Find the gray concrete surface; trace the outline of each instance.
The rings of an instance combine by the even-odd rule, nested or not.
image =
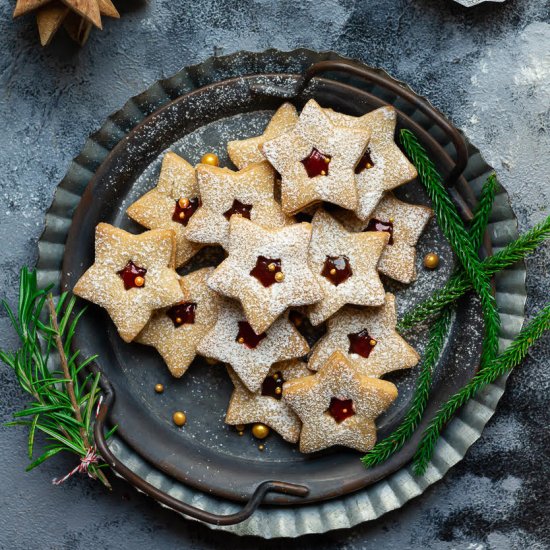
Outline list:
[[[105,117],[156,80],[211,55],[245,49],[259,51],[269,47],[332,49],[382,67],[426,96],[455,122],[483,152],[508,190],[523,230],[550,214],[550,21],[548,0],[511,0],[465,9],[448,0],[319,0],[313,1],[232,0],[117,2],[123,15],[122,21],[107,21],[103,33],[95,32],[82,51],[60,36],[49,49],[40,49],[32,16],[12,23],[13,0],[3,0],[0,7],[0,293],[13,303],[20,266],[36,261],[36,243],[53,190],[89,134],[100,126]],[[549,445],[550,338],[546,339],[530,352],[528,360],[509,378],[508,389],[481,440],[473,446],[465,460],[425,494],[380,521],[349,530],[287,542],[239,539],[187,522],[117,481],[111,494],[83,477],[56,488],[50,484],[51,478],[70,469],[74,462],[62,457],[26,474],[25,431],[0,426],[0,549],[45,548],[224,548],[411,549],[550,549]],[[538,310],[550,295],[548,272],[550,254],[548,246],[528,262],[528,314]],[[25,403],[10,371],[0,368],[0,422],[8,421],[11,412]],[[0,347],[16,344],[5,316],[0,314]]]

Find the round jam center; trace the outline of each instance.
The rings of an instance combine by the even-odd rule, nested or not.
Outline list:
[[[308,176],[311,178],[318,176],[327,176],[329,173],[329,165],[331,160],[331,156],[325,155],[315,148],[313,148],[309,155],[301,161],[304,166]]]
[[[258,256],[255,267],[250,271],[250,275],[254,277],[261,282],[264,287],[269,287],[278,281],[277,273],[281,272],[281,259],[272,259],[262,256]]]
[[[253,205],[242,204],[239,200],[235,199],[230,209],[223,213],[224,217],[229,221],[232,215],[237,214],[245,218],[250,220],[251,215],[250,214]]]
[[[186,198],[179,199],[176,203],[174,213],[172,217],[172,220],[180,223],[185,226],[187,225],[189,220],[198,208],[200,205],[200,199],[197,197],[188,199]]]
[[[166,315],[171,319],[173,323],[176,328],[184,324],[194,324],[195,320],[195,312],[198,304],[191,302],[183,302],[174,306],[173,306],[166,311]]]
[[[341,422],[355,414],[353,407],[353,401],[349,399],[342,400],[332,396],[328,411],[330,415],[335,419],[337,423],[341,423]]]
[[[364,231],[370,231],[385,232],[389,233],[390,237],[388,242],[389,246],[393,244],[393,221],[382,221],[374,218],[369,221],[367,226]]]
[[[374,167],[374,162],[371,156],[371,152],[369,148],[367,148],[364,153],[362,157],[358,163],[355,169],[355,174],[359,174],[366,169],[370,169]]]
[[[246,346],[247,348],[252,349],[256,348],[261,341],[267,336],[265,332],[261,334],[256,334],[248,322],[244,321],[239,321],[238,324],[239,330],[236,339],[237,342]]]
[[[356,333],[347,334],[350,342],[349,353],[354,353],[359,355],[367,359],[374,348],[377,342],[368,333],[367,329],[364,329]]]
[[[353,273],[349,260],[346,256],[327,256],[321,274],[336,286],[346,281]]]
[[[143,268],[137,266],[130,260],[123,269],[116,273],[122,278],[124,285],[126,291],[132,288],[136,288],[143,287],[145,283],[145,274],[147,273],[147,269]]]
[[[267,396],[272,397],[278,400],[282,399],[282,391],[284,380],[282,373],[279,371],[272,375],[265,378],[262,384],[261,391],[261,396]]]

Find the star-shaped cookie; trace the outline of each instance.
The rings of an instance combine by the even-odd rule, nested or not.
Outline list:
[[[169,306],[186,299],[186,293],[180,285],[180,278],[174,269],[175,244],[173,231],[167,230],[151,230],[136,236],[105,223],[101,223],[96,227],[95,238],[95,262],[82,276],[73,288],[73,293],[106,309],[115,324],[122,339],[126,342],[132,341],[148,322],[154,310]]]
[[[204,245],[191,242],[185,237],[185,229],[200,203],[199,187],[196,180],[195,169],[184,159],[172,152],[167,152],[164,157],[157,186],[152,189],[131,205],[127,210],[127,214],[134,220],[149,229],[170,229],[174,231],[176,240],[176,267],[181,267],[204,246]]]
[[[312,222],[312,235],[308,259],[309,265],[324,293],[324,299],[308,307],[308,317],[313,325],[319,325],[346,304],[369,306],[377,306],[384,303],[384,289],[377,270],[379,259],[389,239],[389,234],[380,232],[355,233],[348,231],[322,208],[315,213]]]
[[[230,158],[237,168],[241,169],[252,163],[263,161],[265,158],[262,147],[265,142],[293,129],[298,120],[298,114],[296,108],[291,104],[287,102],[279,107],[270,121],[262,135],[242,140],[236,140],[228,142],[227,149]]]
[[[281,175],[281,195],[283,211],[289,214],[297,213],[312,204],[322,201],[330,202],[351,210],[357,209],[358,199],[355,180],[355,168],[367,147],[370,135],[366,129],[354,130],[333,124],[328,116],[313,98],[305,105],[294,129],[264,143],[263,150],[267,158]]]
[[[297,360],[290,360],[272,365],[265,378],[259,391],[251,392],[244,386],[236,374],[228,367],[228,372],[235,387],[231,397],[225,420],[227,424],[234,425],[256,423],[262,423],[270,427],[282,436],[287,441],[294,443],[298,442],[301,426],[301,422],[297,416],[282,398],[283,388],[282,386],[286,380],[294,379],[310,375],[311,373],[304,362]]]
[[[238,216],[232,216],[230,223],[229,255],[216,269],[208,281],[210,287],[220,293],[240,300],[248,321],[256,333],[263,333],[288,307],[307,305],[320,300],[324,295],[315,277],[309,268],[307,259],[308,247],[311,237],[311,223],[298,223],[275,230],[264,229],[253,222]]]
[[[324,110],[333,123],[354,130],[363,130],[370,133],[370,141],[363,157],[355,169],[358,198],[358,205],[355,211],[357,217],[363,220],[368,218],[382,197],[383,193],[410,181],[417,177],[417,171],[395,143],[394,139],[397,115],[394,108],[390,106],[385,106],[360,117],[348,116],[329,109]]]
[[[364,452],[372,448],[376,441],[376,428],[375,419],[390,406],[397,396],[397,389],[393,383],[360,374],[341,352],[335,352],[316,374],[286,382],[283,387],[283,398],[297,414],[303,423],[300,438],[300,451],[306,453],[317,451],[335,445],[343,445]]]
[[[187,293],[185,301],[170,307],[155,312],[149,322],[136,338],[135,342],[155,347],[162,357],[174,377],[179,378],[184,374],[197,354],[197,348],[201,340],[213,327],[217,319],[220,297],[207,286],[206,281],[209,275],[213,272],[213,268],[205,268],[190,273],[182,278],[181,282]]]
[[[413,282],[417,278],[416,263],[416,245],[422,233],[433,215],[433,210],[426,206],[410,204],[396,199],[391,192],[384,196],[367,221],[361,221],[355,217],[343,216],[341,218],[345,226],[354,231],[363,231],[368,232],[375,231],[390,232],[390,241],[381,256],[378,268],[380,272],[393,279],[406,284]]]
[[[267,228],[281,227],[292,223],[292,219],[284,214],[274,197],[275,172],[267,162],[263,162],[252,164],[237,172],[224,168],[203,164],[197,165],[197,176],[202,204],[195,213],[188,223],[185,234],[189,240],[206,244],[218,244],[227,249],[229,237],[229,221],[235,215],[239,215]]]
[[[305,339],[288,319],[288,313],[280,317],[264,332],[255,332],[247,321],[242,309],[236,301],[224,300],[220,305],[217,322],[208,334],[203,338],[198,347],[198,353],[202,355],[222,362],[229,363],[247,388],[253,392],[259,390],[270,368],[274,363],[303,356],[309,351],[309,347]]]
[[[315,344],[309,357],[308,366],[311,370],[318,371],[334,352],[339,351],[345,355],[361,374],[373,377],[380,377],[389,372],[402,369],[415,367],[419,360],[419,355],[396,331],[396,325],[397,319],[395,307],[395,298],[393,294],[387,292],[384,305],[376,308],[363,308],[348,307],[344,308],[328,320],[327,333]]]

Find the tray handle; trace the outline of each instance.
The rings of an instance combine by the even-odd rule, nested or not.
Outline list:
[[[286,494],[301,497],[307,496],[309,492],[308,487],[280,481],[265,481],[259,484],[249,500],[239,512],[227,515],[217,515],[178,500],[144,480],[122,463],[111,451],[104,436],[104,426],[110,409],[116,396],[113,388],[102,372],[100,381],[103,392],[103,398],[95,421],[94,432],[95,443],[99,452],[104,460],[114,471],[139,490],[170,508],[176,511],[201,521],[216,525],[231,525],[239,523],[250,517],[261,504],[266,494],[270,492]]]

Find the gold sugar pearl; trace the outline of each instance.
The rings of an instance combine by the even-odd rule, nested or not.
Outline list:
[[[187,198],[180,198],[178,201],[178,203],[179,207],[183,209],[188,207],[190,203],[189,199]],[[180,216],[181,218],[181,213]]]
[[[319,173],[323,176],[327,175],[326,174],[326,171],[323,170]]]
[[[366,163],[366,169],[369,169],[373,167],[374,166],[370,163]]]
[[[175,425],[181,427],[185,425],[187,419],[185,413],[181,411],[177,411],[173,414],[172,419]]]
[[[218,156],[214,153],[206,153],[201,159],[201,163],[213,166],[219,166],[219,160]]]
[[[375,346],[377,342],[375,341],[377,340],[371,339],[369,343],[370,343],[371,346]]]
[[[326,164],[329,164],[331,159],[329,157],[325,157],[324,160]]]
[[[243,436],[244,435],[244,431],[239,431],[238,434],[239,436]]]
[[[347,414],[348,410],[349,409],[345,408],[343,410],[342,408],[342,413],[345,414]]]
[[[185,214],[184,212],[180,212],[178,216],[180,219],[184,219],[185,218]]]
[[[258,439],[264,439],[268,436],[270,431],[268,426],[265,425],[260,423],[258,423],[253,425],[252,430],[252,435]]]
[[[392,217],[391,219],[390,217],[388,221],[391,223],[394,223],[394,218]]]
[[[182,323],[182,319],[179,317],[178,317],[175,319],[176,323],[176,324],[180,324]]]
[[[329,275],[336,275],[337,271],[335,268],[331,268],[329,273],[331,274]]]
[[[238,343],[242,344],[246,341],[245,340],[243,337],[239,337],[238,339]]]
[[[275,263],[269,263],[267,267],[268,271],[273,272],[275,271],[277,266],[276,265]]]
[[[435,269],[438,267],[440,259],[438,255],[435,253],[429,253],[425,255],[424,260],[424,266],[429,269]]]
[[[136,287],[141,287],[144,285],[145,281],[143,277],[141,276],[136,276],[134,280],[134,283]]]
[[[258,448],[260,451],[264,451],[265,450],[265,446],[262,444],[261,443],[258,447]]]
[[[283,272],[277,272],[274,277],[276,282],[280,282],[284,281],[285,276]]]
[[[163,384],[157,383],[154,388],[156,393],[162,393],[164,392],[164,388]]]
[[[277,387],[275,390],[275,393],[278,395],[282,393],[282,389],[281,387]]]

